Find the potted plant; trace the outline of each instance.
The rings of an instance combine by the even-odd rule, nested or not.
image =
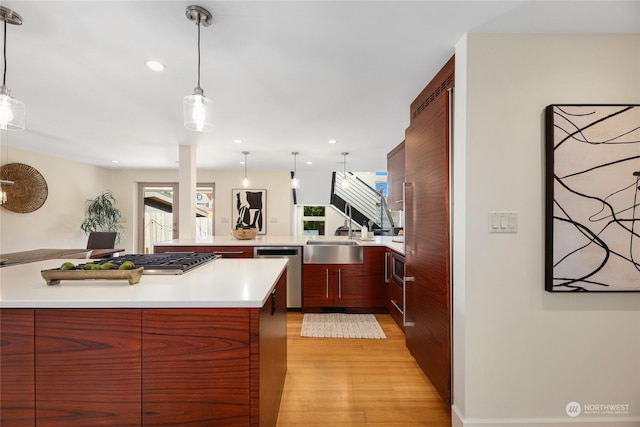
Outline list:
[[[85,218],[80,227],[87,235],[94,231],[114,231],[118,233],[116,241],[119,242],[123,236],[124,228],[120,223],[122,215],[121,211],[114,206],[117,202],[111,191],[106,191],[92,200],[87,200],[87,205],[85,214]]]

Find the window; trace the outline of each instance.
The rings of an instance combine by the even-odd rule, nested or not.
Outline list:
[[[303,234],[306,236],[325,236],[325,206],[305,206],[303,208]]]

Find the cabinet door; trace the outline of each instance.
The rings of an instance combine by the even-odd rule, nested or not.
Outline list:
[[[4,427],[28,427],[35,426],[35,408],[34,395],[35,391],[34,374],[34,309],[0,309],[0,329],[2,336],[0,343],[0,425]]]
[[[338,307],[363,307],[363,264],[356,265],[335,265],[331,270],[333,273],[333,306]]]
[[[141,311],[134,309],[37,309],[35,313],[35,351],[36,417],[38,427],[58,426],[63,427],[96,425],[105,426],[141,426],[141,362],[140,358],[141,344],[140,323]]]
[[[387,178],[388,184],[388,193],[387,202],[389,209],[395,210],[399,210],[403,209],[403,184],[405,180],[405,143],[404,141],[387,154],[387,170],[388,174]]]
[[[249,373],[250,369],[249,316],[247,309],[163,309],[145,310],[143,314],[142,387],[142,414],[144,426],[206,426],[245,427],[250,425],[249,408]]]
[[[333,305],[333,293],[332,266],[321,264],[306,264],[303,268],[303,307],[324,307]]]
[[[363,306],[372,308],[385,307],[386,297],[385,274],[387,271],[386,264],[388,256],[386,256],[387,248],[380,246],[369,246],[364,248],[364,264],[363,268],[364,294]]]
[[[259,311],[259,339],[252,338],[252,426],[256,425],[260,427],[276,427],[278,415],[287,369],[287,339],[286,272],[280,278],[274,290],[265,304]],[[258,400],[259,416],[257,421],[253,414],[253,410],[256,405],[256,387],[259,391]],[[255,354],[259,355],[259,373],[255,373]],[[259,377],[259,385],[254,384]],[[257,341],[260,348],[255,348]]]
[[[406,132],[406,176],[409,184],[407,191],[412,197],[407,196],[405,224],[406,254],[406,275],[414,280],[405,282],[406,302],[405,306],[407,347],[447,405],[451,403],[451,309],[450,258],[451,254],[450,215],[449,144],[451,111],[450,94],[446,89],[454,84],[454,59],[452,58],[425,89],[412,105],[413,117],[410,125]]]

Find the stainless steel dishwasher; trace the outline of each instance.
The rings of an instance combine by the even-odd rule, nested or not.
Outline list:
[[[254,258],[288,258],[287,275],[287,309],[300,309],[302,300],[302,247],[292,247],[271,246],[267,247],[254,247]]]

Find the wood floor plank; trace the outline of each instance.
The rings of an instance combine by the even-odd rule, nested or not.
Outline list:
[[[288,312],[288,367],[278,420],[277,427],[309,427],[333,425],[344,427],[370,426],[375,427],[451,427],[450,408],[442,400],[406,348],[404,334],[389,314],[375,314],[387,337],[383,340],[359,339],[301,338],[300,333],[303,315],[295,312]]]

